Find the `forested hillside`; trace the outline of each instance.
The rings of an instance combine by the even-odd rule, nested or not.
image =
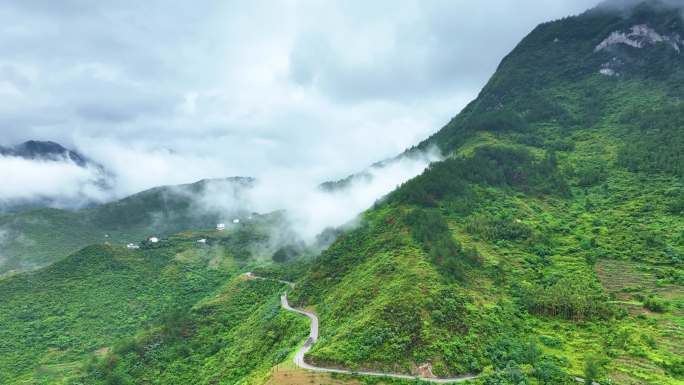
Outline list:
[[[597,8],[582,15],[540,25],[507,57],[477,99],[440,131],[418,147],[437,145],[451,158],[433,165],[420,176],[404,184],[364,216],[363,226],[343,236],[315,262],[297,289],[300,306],[315,306],[322,320],[322,338],[309,355],[311,361],[336,366],[416,372],[418,366],[430,362],[435,374],[484,373],[479,381],[488,384],[573,383],[573,376],[590,377],[602,383],[639,384],[684,384],[684,273],[683,160],[682,87],[684,57],[680,53],[684,31],[680,10],[649,1],[632,9]],[[617,33],[635,44],[615,43]]]
[[[230,374],[231,382],[268,368],[289,352],[302,338],[306,325],[304,320],[278,313],[278,295],[284,285],[266,281],[246,282],[241,273],[256,266],[267,265],[274,252],[270,245],[274,226],[279,225],[278,214],[235,229],[181,233],[161,239],[158,243],[144,242],[138,250],[127,250],[124,246],[96,245],[87,247],[44,269],[0,279],[0,342],[0,384],[61,384],[98,383],[117,384],[156,378],[154,383],[172,383],[197,376],[201,371],[208,380]],[[157,365],[167,366],[179,360],[183,361],[166,375],[159,378]],[[144,357],[150,368],[131,372]],[[220,364],[215,361],[219,352],[223,355]]]

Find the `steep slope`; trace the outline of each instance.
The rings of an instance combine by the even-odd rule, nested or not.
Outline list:
[[[520,141],[537,141],[529,144],[563,150],[565,143],[543,130],[550,124],[558,136],[574,128],[591,128],[611,117],[633,110],[640,112],[668,107],[684,95],[682,62],[684,58],[680,53],[683,47],[684,25],[680,11],[657,0],[639,3],[631,8],[621,9],[610,1],[579,16],[540,25],[515,48],[502,62],[496,72],[477,98],[445,127],[419,146],[437,145],[447,152],[459,147],[474,133],[483,130],[498,132],[518,133]]]
[[[0,215],[0,275],[9,271],[24,271],[47,265],[90,244],[106,242],[117,244],[140,241],[151,235],[164,235],[197,228],[212,228],[218,223],[246,214],[239,209],[239,202],[242,192],[250,187],[254,180],[247,178],[228,178],[219,180],[206,180],[186,185],[157,187],[111,203],[81,210],[39,209],[12,214]],[[226,207],[235,202],[234,212],[225,212],[203,205],[202,197],[206,194],[216,194],[226,200]]]
[[[684,338],[684,220],[682,206],[684,199],[682,144],[684,130],[682,109],[684,57],[680,38],[684,33],[681,9],[652,0],[623,8],[607,3],[578,16],[540,25],[506,58],[476,100],[419,148],[436,145],[452,158],[431,166],[424,174],[408,182],[365,215],[361,227],[342,237],[317,259],[291,298],[302,306],[313,306],[321,319],[321,338],[306,359],[319,364],[415,372],[428,362],[437,375],[484,371],[483,383],[573,383],[572,376],[586,376],[622,384],[684,384],[681,342]]]

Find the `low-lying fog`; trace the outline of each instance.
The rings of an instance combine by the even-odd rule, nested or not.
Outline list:
[[[284,210],[294,229],[303,240],[311,241],[325,228],[349,224],[361,212],[405,181],[419,174],[431,163],[440,159],[437,149],[423,153],[415,153],[410,156],[399,157],[380,166],[373,166],[357,170],[364,173],[363,177],[353,178],[344,186],[333,189],[322,189],[320,183],[342,177],[332,174],[329,180],[319,179],[315,164],[310,170],[298,168],[275,168],[261,172],[252,186],[236,196],[233,188],[221,182],[210,183],[203,193],[191,197],[200,212],[223,213],[227,216],[236,211],[245,211],[263,213]],[[9,175],[5,185],[0,188],[0,200],[6,204],[19,201],[32,201],[53,207],[76,209],[86,204],[102,203],[121,198],[138,191],[130,191],[130,186],[145,185],[150,187],[177,182],[195,182],[181,178],[174,180],[173,175],[203,174],[199,170],[203,167],[211,168],[210,161],[184,158],[177,154],[167,152],[154,154],[141,154],[137,160],[130,160],[124,173],[107,175],[96,166],[81,167],[66,159],[62,161],[48,161],[30,160],[14,157],[0,157],[0,174]],[[109,163],[114,169],[124,166]],[[145,162],[145,166],[137,167],[138,162]],[[106,157],[102,164],[107,167]],[[103,178],[108,178],[107,183],[103,183]]]

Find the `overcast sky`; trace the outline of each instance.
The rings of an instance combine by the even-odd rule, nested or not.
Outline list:
[[[0,143],[9,144],[30,139],[53,140],[79,149],[118,174],[123,194],[160,184],[187,182],[203,178],[238,175],[264,177],[278,169],[306,181],[322,181],[343,176],[371,163],[396,154],[438,130],[468,102],[475,97],[501,59],[538,23],[581,12],[596,4],[596,0],[309,1],[144,1],[8,0],[0,9]]]

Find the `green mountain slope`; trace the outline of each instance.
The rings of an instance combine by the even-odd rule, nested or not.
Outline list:
[[[46,208],[11,214],[0,215],[0,275],[12,271],[24,271],[47,265],[64,257],[90,244],[105,242],[120,244],[139,241],[151,235],[164,235],[197,228],[211,228],[219,221],[226,220],[222,215],[243,215],[237,208],[235,213],[221,213],[201,206],[198,197],[207,192],[219,193],[238,201],[243,190],[250,187],[254,180],[247,178],[229,178],[220,180],[206,180],[186,185],[158,187],[136,194],[118,201],[86,209],[73,211]]]
[[[292,349],[301,336],[304,322],[277,313],[278,294],[282,287],[268,282],[242,283],[237,275],[257,265],[267,264],[274,252],[270,236],[282,225],[280,213],[257,218],[237,228],[220,231],[182,233],[162,239],[158,244],[144,243],[140,250],[129,250],[122,246],[96,245],[87,247],[45,268],[0,279],[0,376],[0,384],[30,384],[81,383],[84,373],[93,376],[84,383],[115,381],[120,373],[89,372],[86,363],[113,350],[119,354],[137,343],[154,345],[160,352],[154,356],[162,362],[169,354],[185,355],[169,343],[178,341],[171,336],[181,330],[183,339],[190,336],[196,338],[195,344],[202,347],[201,354],[212,357],[220,351],[231,357],[236,354],[243,358],[241,362],[222,361],[222,371],[232,371],[231,378],[238,379],[248,375],[250,371],[270,366],[281,352],[269,350],[273,346]],[[249,357],[245,346],[254,342],[255,349],[268,350],[262,358],[259,353]],[[247,321],[254,331],[253,338],[240,340],[241,348],[235,352],[238,342],[232,342],[246,335]],[[269,331],[281,326],[285,328],[281,334],[272,335]],[[198,243],[197,239],[205,239],[207,243]],[[189,365],[178,368],[186,371]]]
[[[301,305],[314,306],[321,319],[321,339],[307,359],[326,365],[416,372],[418,366],[430,362],[436,375],[484,371],[483,383],[573,383],[572,376],[597,371],[601,383],[640,384],[684,384],[684,266],[684,186],[682,182],[682,80],[684,56],[680,54],[684,26],[680,10],[653,1],[625,10],[601,7],[580,15],[539,26],[507,57],[477,99],[438,133],[419,146],[437,145],[452,158],[431,166],[423,175],[409,181],[364,216],[362,227],[342,237],[314,263],[293,297]],[[611,36],[625,36],[632,44],[612,42]]]
[[[284,285],[271,281],[236,278],[215,294],[199,302],[190,311],[116,347],[106,359],[91,364],[86,370],[87,374],[82,380],[90,384],[109,384],[115,381],[122,383],[172,384],[230,384],[242,381],[259,381],[273,365],[281,362],[308,333],[307,323],[300,317],[280,311],[279,295],[285,289]]]

